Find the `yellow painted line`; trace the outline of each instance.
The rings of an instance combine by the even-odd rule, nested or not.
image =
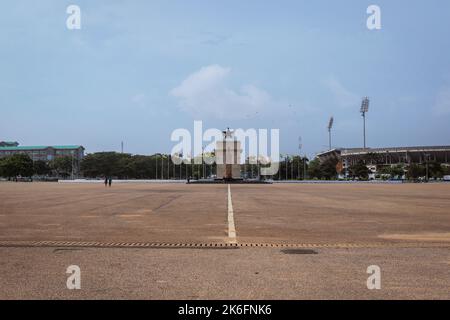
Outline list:
[[[230,242],[232,243],[236,243],[236,231],[234,219],[234,215],[232,203],[231,188],[229,183],[228,185],[228,237],[230,238]]]

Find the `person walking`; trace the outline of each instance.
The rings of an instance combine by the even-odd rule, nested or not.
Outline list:
[[[105,176],[105,179],[104,182],[106,188],[108,183],[108,178],[109,177]]]
[[[112,179],[110,176],[109,181],[109,187],[111,187],[112,183]]]

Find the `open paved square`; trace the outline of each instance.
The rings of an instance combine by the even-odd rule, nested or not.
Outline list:
[[[229,193],[227,184],[201,185],[146,183],[115,183],[111,188],[95,183],[6,183],[0,183],[0,298],[119,298],[174,299],[206,298],[227,299],[374,298],[378,299],[407,298],[450,298],[450,184],[309,184],[231,185]],[[76,293],[65,288],[65,265],[79,264],[83,271],[83,289]],[[374,291],[366,288],[368,265],[379,265],[383,272],[383,289]],[[230,237],[230,225],[235,228],[236,236]]]

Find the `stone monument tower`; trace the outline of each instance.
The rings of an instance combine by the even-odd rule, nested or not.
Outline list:
[[[238,141],[234,135],[234,132],[228,128],[226,131],[223,131],[223,140],[216,143],[216,148],[215,152],[217,168],[217,180],[237,180],[241,179],[241,170],[240,159],[242,150],[240,141]]]

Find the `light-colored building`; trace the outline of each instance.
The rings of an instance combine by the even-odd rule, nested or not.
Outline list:
[[[345,175],[349,167],[363,160],[368,168],[375,173],[382,167],[398,165],[422,164],[432,161],[445,164],[450,164],[450,146],[418,146],[416,147],[398,147],[376,148],[339,148],[330,150],[317,154],[320,161],[324,161],[332,157],[338,161],[338,166],[341,170],[340,174]]]
[[[224,134],[224,139],[221,141],[217,141],[216,146],[215,152],[217,169],[217,179],[230,180],[241,179],[241,168],[240,159],[242,151],[240,141],[237,140],[232,131],[228,130],[223,132]]]
[[[80,145],[64,145],[60,146],[14,146],[0,147],[0,158],[11,156],[15,154],[26,154],[34,161],[38,161],[38,160],[47,162],[59,157],[71,157],[77,162],[81,161],[84,156],[84,147]]]
[[[84,147],[80,145],[72,145],[50,146],[21,146],[16,142],[14,143],[9,143],[8,142],[9,146],[4,146],[0,147],[0,159],[11,156],[15,154],[25,154],[29,156],[33,161],[40,161],[49,162],[57,158],[66,157],[70,157],[72,160],[73,173],[77,176],[80,172],[80,163],[84,156]]]

